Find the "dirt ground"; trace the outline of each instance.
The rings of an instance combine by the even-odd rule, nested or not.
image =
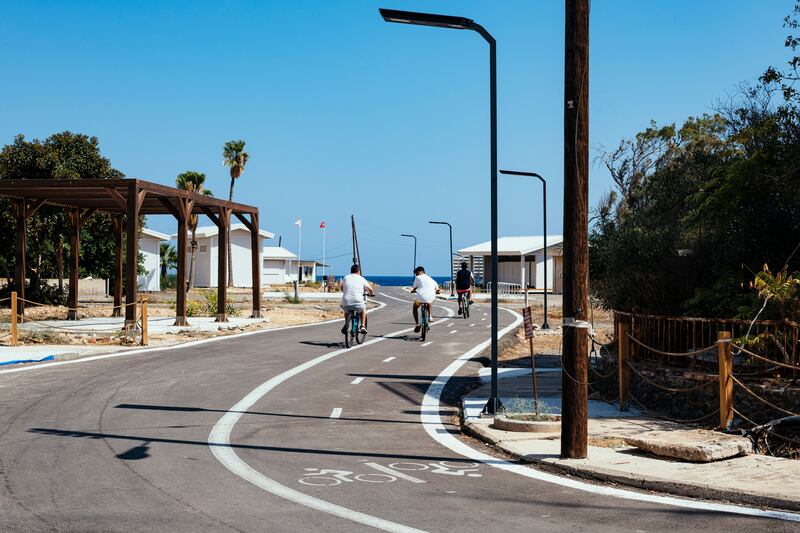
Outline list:
[[[544,321],[543,307],[533,307],[532,314],[532,320],[536,328],[534,331],[533,348],[536,355],[560,355],[562,350],[562,311],[560,307],[548,309],[548,322],[551,329],[545,330],[538,328]],[[524,327],[519,327],[514,334],[501,340],[500,345],[499,362],[501,366],[517,366],[524,365],[529,366],[530,348],[530,342],[525,338]],[[593,317],[595,340],[600,343],[609,343],[613,338],[613,316],[611,312],[597,308],[593,308]]]
[[[264,301],[262,305],[262,316],[268,318],[267,321],[212,331],[200,331],[187,328],[173,332],[150,334],[148,339],[151,346],[164,346],[186,341],[233,334],[245,331],[254,331],[286,326],[305,324],[341,318],[340,302],[308,302],[293,304],[280,301]],[[84,345],[135,345],[140,343],[141,334],[137,332],[129,334],[121,330],[110,332],[85,332],[65,331],[56,328],[32,331],[21,328],[19,334],[20,345],[51,344]],[[67,308],[63,306],[30,306],[25,309],[25,319],[30,321],[53,320],[65,320],[67,313]],[[82,318],[110,317],[114,306],[105,303],[93,304],[80,304],[79,313]],[[174,317],[175,311],[171,302],[154,302],[148,304],[148,316],[153,317]],[[1,309],[0,314],[0,344],[7,344],[10,340],[9,328],[10,314],[9,309]],[[241,316],[246,317],[250,315],[251,305],[249,299],[243,298],[234,304],[241,310]]]

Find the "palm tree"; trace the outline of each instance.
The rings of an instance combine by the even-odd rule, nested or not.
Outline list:
[[[165,283],[167,279],[167,272],[169,268],[175,268],[177,265],[177,254],[176,250],[171,244],[161,242],[160,245],[160,256],[161,278]]]
[[[206,177],[204,173],[193,171],[187,171],[180,174],[176,177],[176,187],[193,193],[197,193],[212,197],[211,191],[204,188],[204,184]],[[196,255],[197,249],[196,232],[198,224],[198,214],[191,214],[188,223],[191,234],[191,245],[190,264],[188,276],[188,288],[192,289],[195,273]]]
[[[235,180],[239,178],[243,172],[250,156],[244,151],[245,145],[245,141],[241,140],[232,140],[225,143],[223,150],[223,155],[224,159],[223,164],[229,167],[231,180],[230,182],[229,203],[232,203]],[[231,248],[230,227],[228,224],[227,235],[228,279],[228,287],[233,287],[233,278]]]

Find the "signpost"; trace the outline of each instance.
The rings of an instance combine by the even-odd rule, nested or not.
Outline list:
[[[523,308],[523,316],[525,336],[529,343],[531,355],[531,369],[534,400],[534,410],[537,415],[539,411],[538,391],[537,387],[535,363],[535,359],[533,339],[534,335],[532,316],[532,309],[530,306]]]

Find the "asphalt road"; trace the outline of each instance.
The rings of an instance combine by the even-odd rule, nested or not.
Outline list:
[[[420,418],[422,399],[431,382],[456,358],[489,337],[488,305],[475,306],[471,319],[437,320],[425,345],[414,334],[401,332],[412,326],[410,311],[409,294],[389,288],[375,299],[387,305],[371,313],[369,345],[342,351],[339,322],[255,334],[168,351],[158,351],[0,375],[0,531],[361,531],[381,527],[388,530],[463,531],[605,531],[745,530],[798,531],[795,523],[615,498],[528,478],[462,457],[429,436]],[[455,389],[469,382],[480,364],[476,360],[463,366],[445,390],[441,412],[445,432],[458,433],[451,415]],[[514,318],[501,310],[503,326]],[[433,315],[445,318],[445,309],[437,308]]]

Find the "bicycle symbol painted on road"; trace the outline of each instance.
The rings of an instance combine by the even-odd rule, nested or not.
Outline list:
[[[478,470],[479,463],[458,463],[445,461],[427,463],[407,462],[397,462],[384,465],[372,462],[365,462],[364,465],[381,473],[357,473],[346,470],[315,468],[304,468],[305,472],[298,482],[305,485],[327,487],[356,482],[373,483],[391,483],[400,479],[414,483],[427,483],[422,479],[411,475],[406,472],[425,472],[443,475],[469,477],[482,477]]]

